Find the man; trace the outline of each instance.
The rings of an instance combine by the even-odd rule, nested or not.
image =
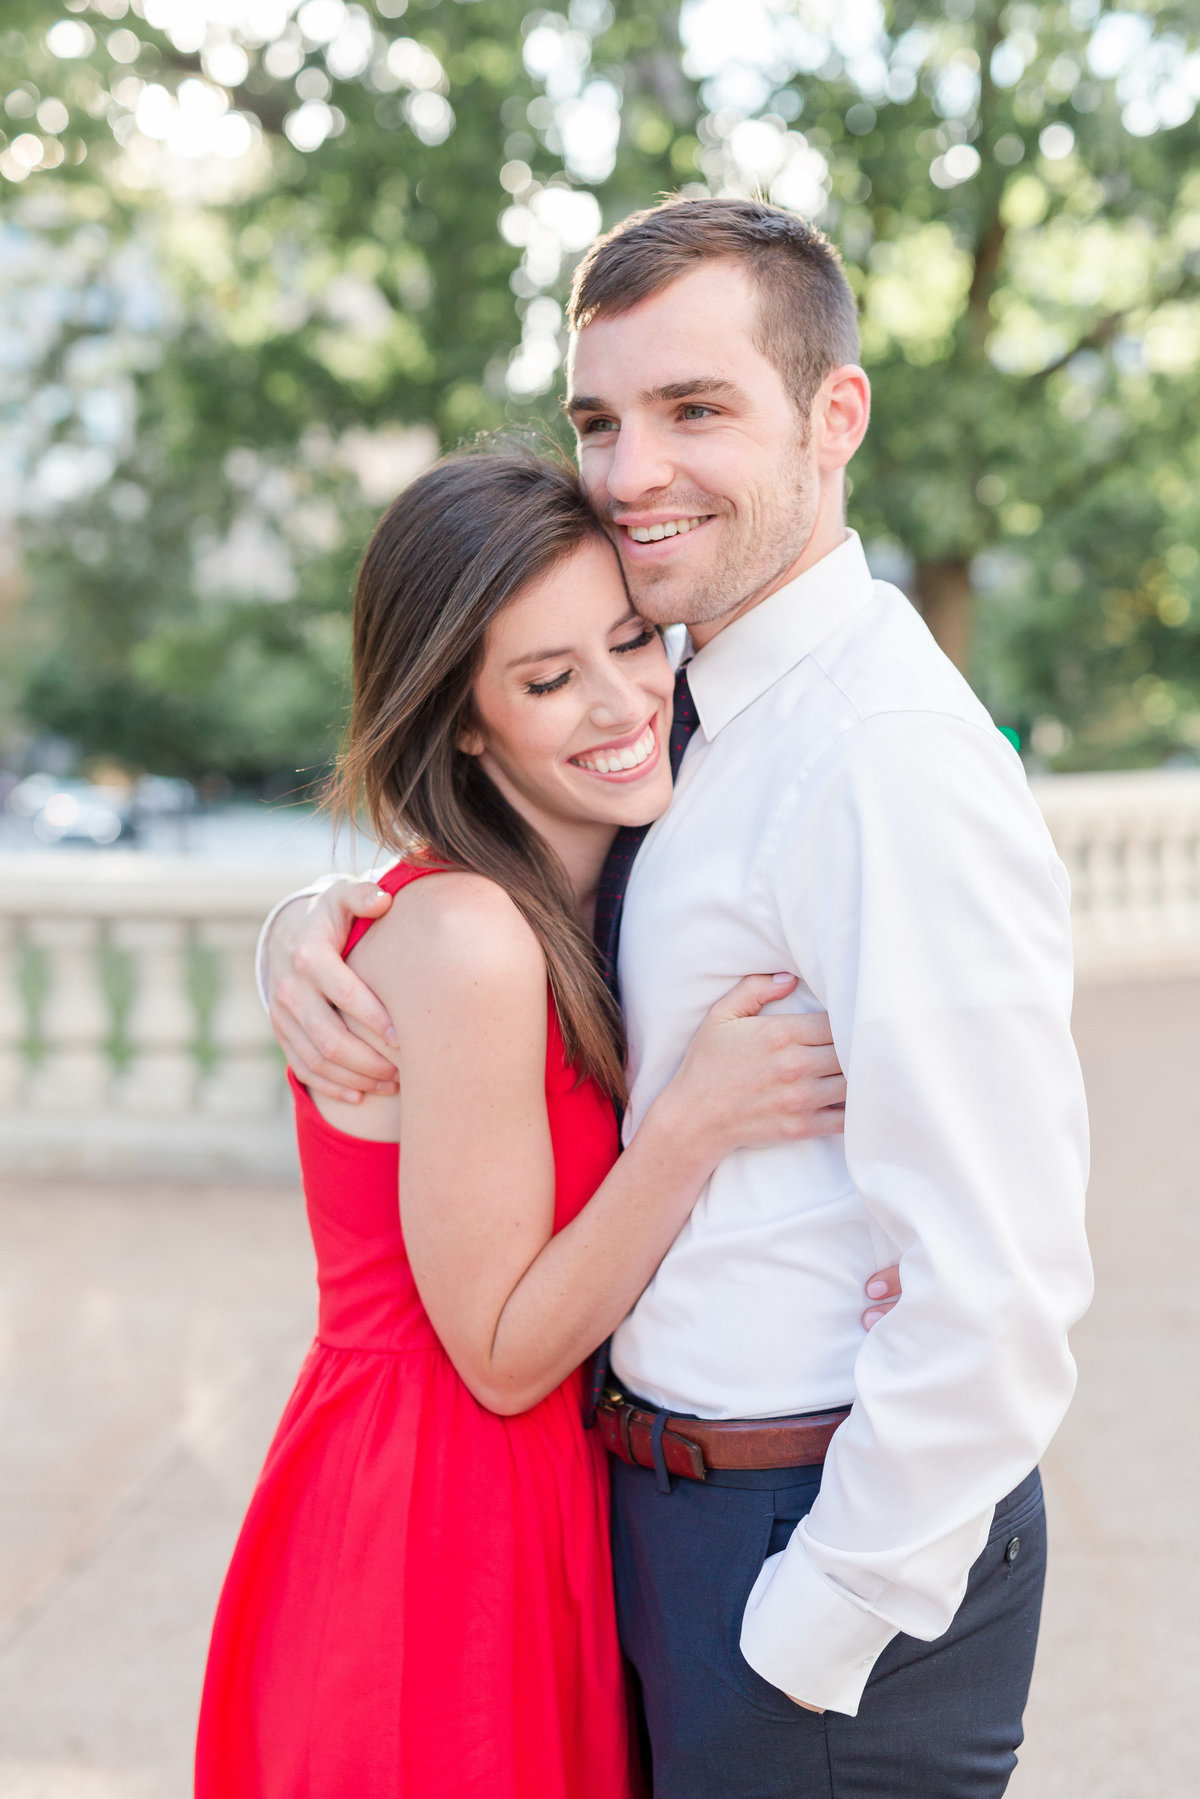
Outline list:
[[[1068,1404],[1075,1376],[1065,1337],[1091,1292],[1082,1221],[1087,1121],[1069,1026],[1071,976],[1066,880],[1011,749],[899,592],[871,579],[858,540],[844,525],[844,472],[868,425],[852,295],[833,249],[795,217],[752,201],[669,202],[623,222],[587,255],[574,283],[568,405],[587,494],[615,540],[635,604],[657,623],[686,622],[692,651],[676,710],[692,729],[671,808],[639,848],[617,846],[599,928],[616,937],[630,1051],[629,1135],[672,1072],[709,1004],[750,968],[793,969],[802,985],[787,1009],[826,1009],[848,1086],[844,1136],[737,1155],[723,1163],[612,1346],[613,1385],[599,1422],[614,1450],[614,1552],[623,1642],[642,1682],[658,1799],[938,1799],[1002,1794],[1016,1757],[1040,1609],[1045,1534],[1036,1464]],[[346,911],[333,903],[275,933],[277,1026],[306,1077],[366,1082],[386,1073],[330,1034],[315,987],[379,1030],[346,974],[327,974]],[[859,1286],[872,1266],[898,1259],[904,1294],[868,1337],[858,1328]],[[323,1034],[347,1076],[311,1045]]]

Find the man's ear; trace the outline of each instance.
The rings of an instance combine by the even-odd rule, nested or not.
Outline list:
[[[814,421],[818,429],[818,453],[821,467],[829,473],[845,467],[859,446],[866,431],[870,415],[870,386],[865,372],[856,365],[845,365],[832,371],[823,383],[814,403]]]

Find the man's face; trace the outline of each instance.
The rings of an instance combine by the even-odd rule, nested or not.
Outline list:
[[[595,319],[576,336],[570,357],[568,409],[577,433],[581,476],[589,499],[616,542],[634,603],[645,616],[659,624],[717,625],[776,586],[806,549],[816,521],[821,488],[811,433],[786,391],[782,375],[754,343],[761,295],[738,263],[722,259],[703,265],[623,314]]]

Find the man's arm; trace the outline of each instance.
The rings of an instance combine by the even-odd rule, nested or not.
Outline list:
[[[342,959],[346,940],[356,918],[380,918],[390,907],[393,899],[373,882],[329,875],[311,888],[288,897],[269,914],[259,938],[256,960],[258,987],[276,1036],[298,1080],[317,1093],[357,1105],[365,1093],[396,1094],[396,1067],[344,1024],[344,1016],[355,1020],[378,1038],[395,1045],[393,1024],[383,1004]]]
[[[871,1667],[896,1630],[930,1641],[950,1626],[997,1503],[1035,1466],[1067,1408],[1076,1378],[1065,1335],[1090,1298],[1090,1273],[1082,1222],[1087,1159],[1083,1086],[1069,1030],[1071,967],[1066,879],[1012,753],[990,731],[947,716],[913,713],[870,720],[850,731],[796,798],[794,825],[784,831],[774,881],[784,932],[804,976],[827,1008],[848,1086],[844,1142],[850,1175],[870,1213],[901,1251],[902,1298],[864,1339],[855,1369],[855,1407],[831,1445],[817,1502],[783,1554],[769,1559],[746,1607],[741,1649],[758,1673],[800,1701],[854,1714]]]

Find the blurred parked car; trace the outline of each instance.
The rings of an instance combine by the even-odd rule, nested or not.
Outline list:
[[[34,835],[45,844],[73,843],[107,847],[134,835],[135,827],[129,792],[124,789],[36,775],[19,784],[9,799],[10,809],[32,817]]]
[[[198,801],[197,789],[187,780],[167,776],[144,775],[137,779],[133,788],[134,817],[176,817],[195,811]]]
[[[181,822],[197,809],[197,791],[189,781],[170,777],[149,775],[125,782],[88,781],[37,772],[11,785],[3,806],[8,812],[31,822],[34,837],[43,844],[69,844],[105,847],[134,839],[142,826],[173,818]]]

